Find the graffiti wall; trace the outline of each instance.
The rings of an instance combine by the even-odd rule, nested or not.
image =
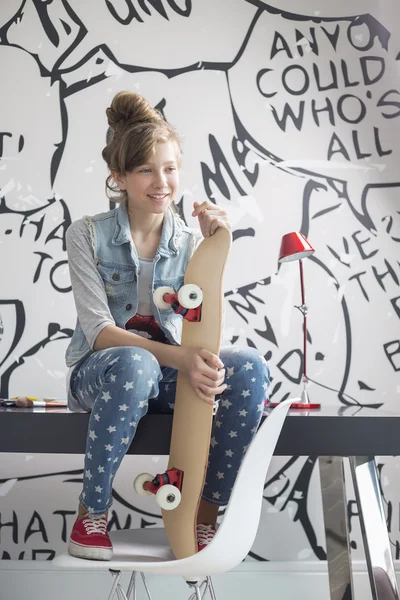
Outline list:
[[[281,237],[287,231],[301,231],[317,251],[304,265],[309,312],[307,344],[310,399],[329,405],[398,408],[400,389],[400,174],[400,91],[398,74],[400,54],[399,4],[395,3],[337,2],[333,3],[283,1],[239,0],[107,0],[81,2],[77,0],[21,0],[0,5],[0,22],[0,311],[5,330],[0,343],[1,398],[19,394],[65,396],[65,353],[76,319],[68,271],[64,236],[70,223],[81,216],[108,210],[104,186],[107,171],[101,156],[107,130],[105,110],[118,90],[137,90],[162,111],[184,136],[184,154],[179,205],[187,224],[197,226],[191,215],[193,201],[209,199],[228,209],[233,225],[233,245],[226,277],[226,344],[255,345],[270,363],[272,375],[271,396],[275,402],[301,392],[302,316],[295,306],[301,303],[297,263],[276,265]],[[4,559],[49,559],[63,548],[74,518],[82,478],[83,456],[4,455],[0,475],[0,556]],[[275,458],[267,480],[261,526],[249,560],[302,560],[325,557],[318,471],[314,460]],[[133,494],[132,481],[137,472],[162,467],[166,457],[126,458],[115,480],[111,527],[160,526],[160,515],[149,501]],[[400,538],[398,518],[400,495],[397,460],[383,458],[380,465],[394,554],[398,558]],[[356,518],[352,519],[353,546],[361,541]]]

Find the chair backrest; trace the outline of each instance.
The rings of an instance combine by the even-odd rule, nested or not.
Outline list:
[[[207,563],[207,573],[228,571],[238,565],[246,556],[250,550],[256,536],[261,513],[264,486],[267,473],[275,448],[291,403],[301,401],[297,397],[282,402],[269,414],[256,434],[248,448],[240,468],[222,521],[212,542],[197,555]],[[216,566],[215,570],[210,566],[214,563]]]

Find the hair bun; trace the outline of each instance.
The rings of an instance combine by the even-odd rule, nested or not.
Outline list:
[[[109,125],[114,131],[118,127],[128,127],[139,123],[154,122],[162,120],[162,116],[156,109],[152,107],[146,99],[137,92],[125,91],[121,91],[114,96],[110,107],[106,109],[106,113]]]

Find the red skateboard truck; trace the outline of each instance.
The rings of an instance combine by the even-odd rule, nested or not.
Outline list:
[[[138,475],[134,481],[134,490],[140,495],[144,496],[155,495],[156,501],[163,510],[172,510],[180,504],[183,479],[183,471],[175,468],[173,468],[155,476],[148,473],[142,473]]]
[[[201,306],[203,299],[203,294],[201,288],[194,284],[186,284],[181,287],[177,294],[172,287],[166,286],[161,286],[154,291],[153,300],[157,308],[166,309],[170,307],[170,305],[176,314],[180,314],[187,320],[193,322],[200,322],[201,318]]]

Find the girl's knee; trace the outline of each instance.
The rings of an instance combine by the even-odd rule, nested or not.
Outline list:
[[[155,356],[147,350],[139,347],[123,346],[119,347],[111,348],[106,356],[108,360],[107,369],[120,374],[125,373],[132,375],[139,374],[143,377],[152,377],[156,376],[159,380],[162,376],[160,366]]]
[[[136,356],[136,360],[149,360],[153,358],[156,360],[154,356],[149,351],[139,347],[127,346],[117,346],[115,347],[107,348],[100,351],[103,356],[110,359],[110,361],[126,360],[133,359],[134,356]]]
[[[241,370],[245,373],[252,374],[255,376],[260,374],[269,379],[270,373],[268,364],[264,357],[258,349],[251,347],[240,347],[230,346],[232,347],[222,348],[220,353],[220,357],[226,369],[231,368],[235,372]]]

